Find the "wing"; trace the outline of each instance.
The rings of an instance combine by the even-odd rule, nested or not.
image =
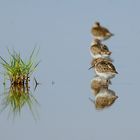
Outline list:
[[[91,52],[94,54],[100,54],[101,50],[100,46],[96,45],[93,45],[91,48]]]
[[[117,72],[114,65],[110,62],[106,61],[102,61],[98,63],[97,64],[96,69],[99,69],[97,70],[104,73],[108,72],[117,73]]]
[[[109,30],[103,27],[93,27],[91,31],[91,33],[95,36],[106,36],[107,33],[110,33]]]

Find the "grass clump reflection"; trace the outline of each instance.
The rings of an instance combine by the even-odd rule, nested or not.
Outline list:
[[[20,113],[22,108],[26,103],[33,114],[32,105],[35,103],[39,104],[38,103],[34,96],[29,92],[29,88],[27,84],[27,86],[13,85],[11,85],[10,89],[9,91],[4,93],[5,96],[2,102],[2,107],[3,105],[2,111],[8,107],[9,106],[10,106],[10,110],[15,114],[18,113]]]

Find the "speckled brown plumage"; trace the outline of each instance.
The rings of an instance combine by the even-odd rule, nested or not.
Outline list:
[[[116,70],[114,65],[109,61],[100,61],[99,63],[95,64],[95,67],[98,72],[107,73],[107,72],[116,73],[117,75],[118,72]]]
[[[92,45],[90,49],[91,53],[96,54],[105,55],[103,54],[110,55],[111,55],[111,53],[106,45],[99,43],[101,44],[98,43],[93,45]]]
[[[96,38],[97,37],[101,37],[105,40],[111,37],[112,36],[114,35],[106,28],[102,26],[101,26],[99,22],[95,22],[95,23],[92,28],[91,31],[92,35]]]
[[[102,62],[106,61],[111,63],[113,61],[110,59],[102,58],[98,58],[96,59],[92,59],[91,64],[91,66],[95,67],[96,63],[97,65],[98,63],[104,61]]]

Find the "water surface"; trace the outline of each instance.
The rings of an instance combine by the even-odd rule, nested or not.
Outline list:
[[[42,60],[33,76],[35,76],[41,84],[34,93],[40,105],[38,110],[40,118],[35,122],[28,108],[25,107],[22,111],[21,115],[14,120],[14,123],[11,119],[7,119],[7,110],[0,115],[0,125],[1,139],[6,140],[12,139],[17,140],[32,139],[36,140],[40,139],[59,140],[86,140],[99,140],[103,139],[114,140],[123,139],[132,140],[133,138],[140,139],[139,132],[140,127],[138,122],[140,117],[139,108],[140,105],[139,100],[139,75],[138,73],[140,69],[138,61],[139,59],[139,36],[140,32],[139,27],[140,20],[138,19],[139,7],[139,0],[133,1],[101,1],[92,0],[86,1],[58,1],[54,0],[50,1],[32,1],[34,0],[26,1],[22,2],[18,1],[8,1],[0,2],[0,15],[1,19],[0,28],[0,55],[4,57],[9,57],[6,48],[7,46],[21,52],[22,57],[26,59],[36,44],[40,47],[40,52],[38,58]],[[89,97],[93,98],[90,87],[90,81],[93,76],[93,72],[88,70],[91,58],[89,51],[89,49],[92,38],[90,34],[90,29],[95,20],[99,20],[103,25],[108,27],[116,36],[105,42],[113,53],[112,54],[116,68],[119,73],[112,81],[111,89],[114,90],[119,97],[114,104],[110,107],[101,111],[97,111],[92,103],[89,99]],[[1,86],[0,91],[3,92],[3,78],[1,75],[0,80]],[[51,84],[53,80],[55,84]]]

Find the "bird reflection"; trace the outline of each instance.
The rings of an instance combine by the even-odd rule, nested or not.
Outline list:
[[[111,81],[110,80],[102,79],[101,77],[98,76],[94,77],[91,81],[91,87],[92,91],[96,97],[97,93],[98,94],[102,87],[103,88],[108,88],[109,84],[111,84]]]
[[[94,104],[96,109],[103,109],[107,107],[110,107],[115,101],[118,97],[113,90],[106,88],[101,88],[97,95],[95,96],[95,100],[90,99]]]
[[[28,85],[28,84],[26,85],[18,85],[14,86],[16,85],[11,85],[9,89],[9,91],[4,91],[4,98],[2,99],[1,110],[2,111],[3,111],[8,108],[10,109],[10,113],[13,113],[15,115],[19,113],[20,115],[20,113],[23,108],[23,107],[27,105],[29,108],[32,114],[33,115],[35,115],[35,112],[33,110],[33,105],[38,104],[38,102],[30,91],[30,89]],[[33,117],[35,118],[35,116],[33,116]]]
[[[94,95],[95,95],[95,99],[94,102],[91,98],[90,100],[95,104],[96,109],[103,109],[103,108],[111,106],[115,101],[118,97],[113,90],[109,89],[108,88],[111,83],[111,81],[109,80],[102,79],[101,77],[98,76],[94,77],[91,81],[91,89]]]

